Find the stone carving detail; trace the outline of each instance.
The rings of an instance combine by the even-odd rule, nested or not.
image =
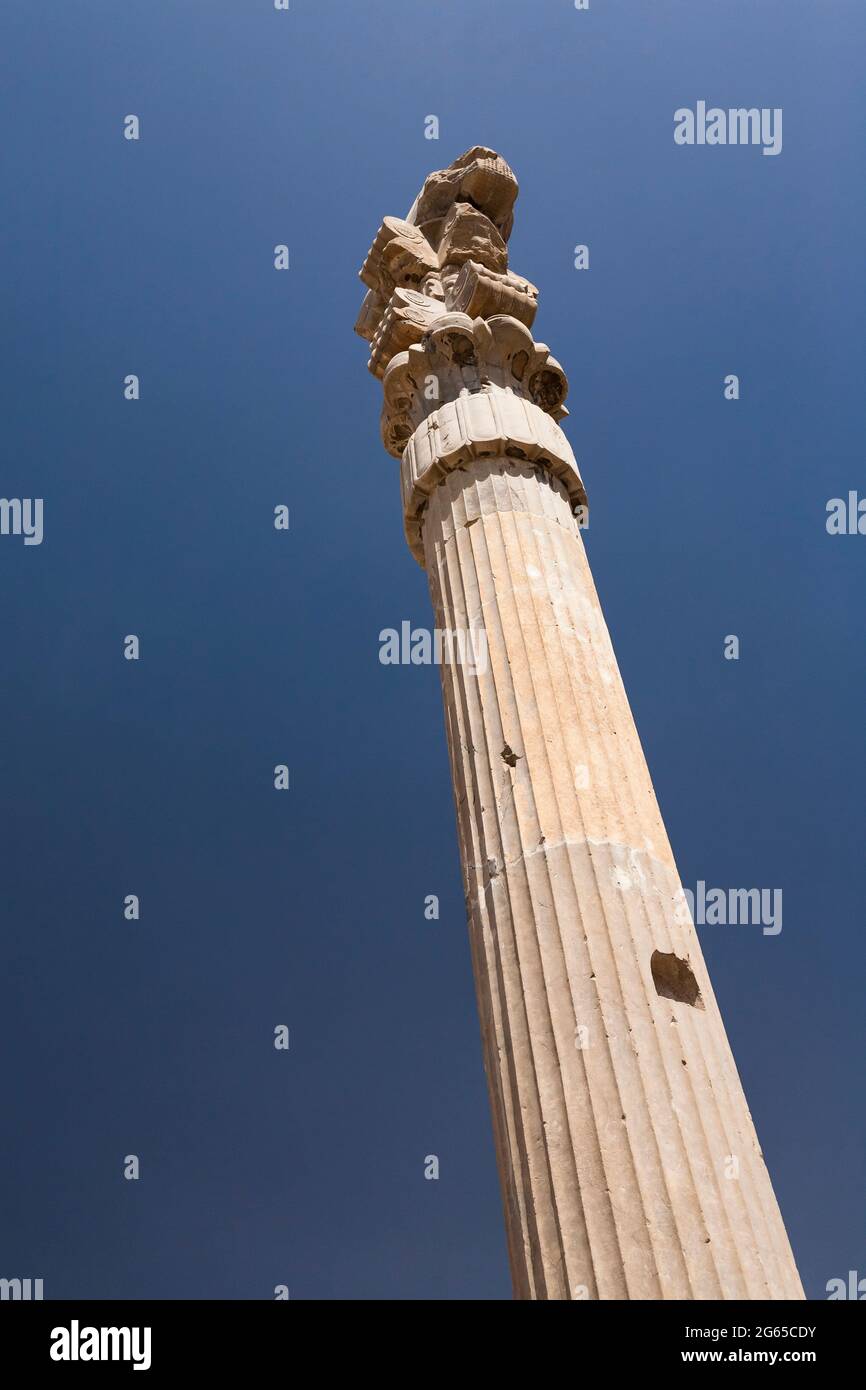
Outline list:
[[[487,267],[470,259],[465,263],[461,272],[454,282],[451,293],[452,308],[473,317],[489,318],[498,315],[507,315],[517,319],[528,328],[532,327],[537,308],[538,289],[528,281],[507,271],[503,274],[492,273]]]
[[[414,554],[422,559],[419,530],[429,487],[461,458],[489,452],[491,440],[502,455],[539,461],[561,479],[572,502],[586,505],[585,493],[570,446],[555,424],[566,415],[567,377],[545,344],[534,341],[531,331],[539,294],[534,284],[508,270],[507,248],[518,184],[509,166],[493,150],[476,146],[447,167],[430,175],[405,219],[385,217],[359,274],[368,291],[355,330],[370,342],[369,370],[383,382],[382,438],[387,451],[403,461],[407,534]],[[452,438],[460,420],[461,446],[443,450],[432,442]]]
[[[368,365],[373,374],[381,378],[395,355],[412,344],[420,342],[435,318],[444,313],[444,306],[437,300],[424,294],[410,290],[396,289],[393,294],[373,336],[371,343],[372,354]]]
[[[382,432],[386,447],[395,457],[401,457],[407,436],[402,425],[409,425],[409,434],[444,403],[465,394],[505,392],[532,402],[558,422],[569,413],[563,404],[568,382],[562,369],[545,344],[535,342],[526,326],[510,316],[494,316],[488,321],[459,313],[439,312],[422,331],[416,322],[411,326],[418,339],[405,350],[393,353],[383,374],[384,402]],[[401,428],[394,437],[391,427],[396,417],[401,417]]]
[[[452,206],[443,224],[439,246],[439,266],[445,271],[450,269],[459,270],[468,260],[473,259],[494,273],[503,274],[507,269],[508,261],[506,244],[488,218],[468,203],[457,203]]]
[[[517,180],[504,159],[487,147],[474,147],[456,160],[447,169],[430,173],[406,220],[419,225],[433,245],[438,245],[438,234],[443,220],[454,203],[460,201],[470,203],[486,215],[503,240],[507,242],[513,225],[513,209],[518,190]]]
[[[370,289],[365,297],[357,320],[355,324],[355,332],[360,336],[368,340],[372,340],[380,322],[386,306],[376,291]]]
[[[386,216],[359,274],[362,281],[386,302],[396,287],[420,289],[427,276],[438,271],[439,263],[437,255],[421,230],[407,221]]]
[[[406,539],[413,556],[424,566],[423,517],[431,493],[447,473],[475,459],[487,457],[519,460],[537,464],[561,483],[573,510],[587,505],[586,493],[568,440],[552,418],[532,402],[507,392],[464,394],[431,414],[423,426],[412,433],[402,454],[401,481]]]

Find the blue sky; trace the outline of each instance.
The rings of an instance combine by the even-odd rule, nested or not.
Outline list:
[[[509,261],[542,290],[535,330],[570,374],[568,433],[590,494],[589,556],[684,884],[783,888],[784,930],[704,926],[700,937],[808,1295],[866,1263],[864,1235],[864,593],[866,537],[826,534],[826,501],[866,487],[863,465],[864,6],[785,0],[592,3],[581,13],[567,0],[298,0],[283,14],[267,0],[103,1],[45,7],[16,2],[5,11],[1,85],[6,310],[2,495],[44,498],[43,545],[0,536],[2,943],[0,997],[8,1055],[1,1089],[3,1277],[43,1277],[46,1297],[269,1298],[280,1283],[296,1298],[502,1299],[510,1288],[473,992],[437,671],[378,663],[380,629],[431,623],[426,581],[403,541],[397,467],[378,441],[379,390],[352,329],[363,292],[356,274],[383,214],[404,215],[427,174],[478,142],[500,150],[521,180]],[[783,108],[784,149],[677,147],[672,113],[695,103]],[[273,791],[274,764],[290,766],[291,791]],[[274,244],[290,246],[291,270],[273,270]],[[127,633],[141,636],[141,660],[122,659]],[[590,246],[590,270],[573,270],[574,244]],[[140,1156],[140,1181],[123,1180],[124,1155]],[[140,375],[141,400],[123,400],[126,374]],[[140,116],[141,140],[122,139],[126,114]],[[140,922],[122,917],[128,893],[141,896]],[[278,503],[290,506],[290,531],[272,529]],[[728,633],[740,636],[740,661],[722,659]],[[740,376],[740,400],[723,399],[726,374]],[[279,1023],[291,1028],[287,1054],[271,1045]],[[423,1180],[428,1153],[440,1157],[440,1181]],[[440,921],[424,920],[424,898],[439,895]],[[439,116],[439,141],[423,138],[427,115]]]

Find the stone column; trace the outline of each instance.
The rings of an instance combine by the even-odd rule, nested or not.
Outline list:
[[[443,692],[475,977],[515,1295],[525,1299],[795,1299],[803,1293],[669,845],[583,548],[586,497],[569,443],[559,427],[567,385],[561,368],[530,332],[537,296],[534,287],[508,271],[504,252],[517,183],[494,152],[478,148],[429,178],[406,220],[386,219],[361,273],[370,290],[357,328],[372,341],[371,370],[384,381],[383,439],[400,459],[407,540],[428,574],[437,628],[444,633]]]

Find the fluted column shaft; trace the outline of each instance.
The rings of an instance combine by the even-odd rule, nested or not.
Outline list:
[[[576,516],[585,514],[587,496],[573,451],[561,428],[568,385],[562,365],[533,334],[538,288],[509,268],[507,252],[518,182],[504,158],[485,146],[475,146],[427,178],[405,219],[385,217],[359,273],[367,291],[355,330],[370,343],[369,369],[383,383],[382,440],[399,465],[405,532],[411,553],[426,567],[442,641],[444,701],[481,1023],[515,1290],[522,1299],[800,1299],[801,1287],[682,890],[584,553]]]
[[[679,879],[566,489],[547,469],[504,457],[477,458],[446,474],[430,494],[423,516],[423,550],[438,627],[455,632],[484,629],[488,665],[452,661],[441,668],[481,1028],[516,1297],[542,1299],[667,1299],[802,1298],[802,1289],[693,926],[682,906]]]

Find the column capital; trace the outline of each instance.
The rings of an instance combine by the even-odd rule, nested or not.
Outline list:
[[[405,444],[401,458],[401,482],[406,540],[413,555],[424,567],[423,518],[431,494],[447,473],[483,457],[534,463],[559,480],[573,509],[587,506],[587,496],[570,443],[556,422],[556,409],[545,409],[544,402],[553,399],[565,379],[555,360],[544,354],[534,372],[537,381],[534,394],[507,389],[491,382],[477,391],[465,390],[428,412]],[[409,405],[418,396],[414,390],[404,398]],[[401,412],[397,420],[411,420],[411,416]],[[518,328],[515,320],[500,320]]]
[[[535,462],[560,478],[573,505],[586,506],[586,495],[572,451],[557,423],[568,414],[564,402],[568,387],[566,375],[546,345],[534,340],[531,331],[538,303],[537,287],[508,268],[507,241],[512,225],[518,183],[506,162],[492,150],[475,146],[451,165],[429,175],[405,219],[385,217],[359,273],[368,290],[355,330],[370,342],[369,370],[382,381],[384,398],[380,429],[386,450],[400,460],[407,540],[422,564],[421,522],[429,493],[448,470],[474,458],[492,454]]]

